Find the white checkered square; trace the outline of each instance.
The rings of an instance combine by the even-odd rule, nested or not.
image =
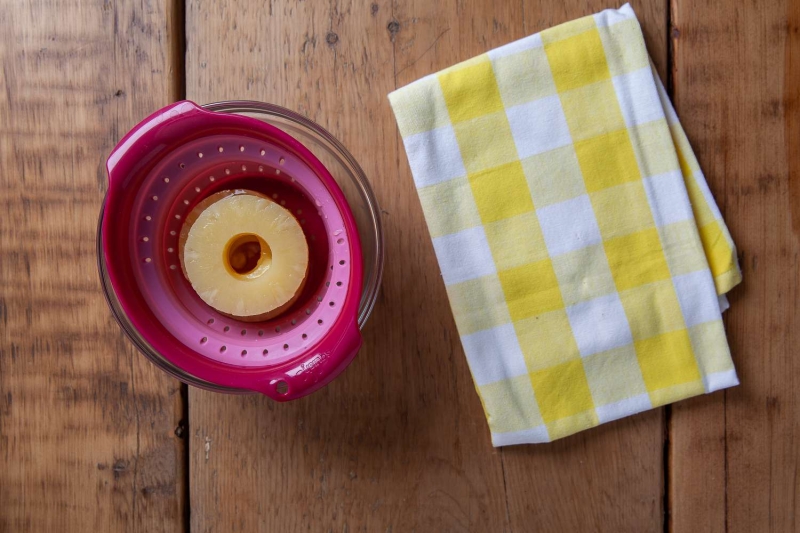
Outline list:
[[[572,140],[560,100],[559,95],[552,95],[507,109],[506,112],[519,157],[521,159],[557,148],[571,144]]]
[[[462,344],[469,363],[470,369],[478,386],[522,375],[527,374],[527,367],[512,324],[506,324],[461,337]]]
[[[693,215],[681,172],[679,170],[645,178],[643,182],[647,197],[656,225],[662,227],[673,223],[691,219]]]
[[[580,352],[583,357],[627,345],[633,342],[631,331],[621,302],[618,294],[615,293],[577,304],[566,309],[572,331]]]
[[[511,55],[531,49],[541,48],[543,45],[540,34],[536,32],[536,34],[523,38],[490,51],[488,53],[489,58],[493,60]]]
[[[466,173],[456,137],[452,125],[442,127],[413,135],[404,139],[406,153],[415,155],[408,160],[417,189],[466,175]]]
[[[594,15],[595,22],[598,27],[606,27],[627,20],[636,18],[633,10],[630,5],[626,3],[617,10],[608,9]]]
[[[457,233],[446,235],[433,239],[434,248],[444,280],[446,286],[496,273],[496,269],[483,227],[479,226],[467,229]]]
[[[703,376],[703,382],[706,393],[710,393],[719,390],[739,385],[739,381],[735,369],[729,369],[731,370],[722,371],[709,374]]]
[[[588,246],[600,243],[602,239],[589,197],[585,194],[576,198],[541,208],[536,211],[542,229],[549,254],[553,257]]]
[[[651,409],[652,405],[648,394],[643,394],[610,404],[597,407],[596,409],[599,421],[604,423],[619,419],[640,412]]]
[[[543,443],[550,442],[549,434],[545,425],[541,425],[533,428],[514,432],[496,433],[492,433],[492,443],[494,447],[531,443]]]
[[[628,73],[615,76],[612,80],[622,112],[627,126],[642,124],[664,118],[664,112],[653,82],[653,75],[649,66]]]
[[[673,278],[673,282],[687,329],[705,322],[721,319],[721,315],[719,302],[716,292],[714,282],[709,270],[702,270]]]

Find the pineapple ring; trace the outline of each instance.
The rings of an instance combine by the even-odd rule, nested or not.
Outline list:
[[[250,191],[237,190],[217,193],[204,200],[188,215],[179,240],[179,253],[184,274],[203,301],[224,315],[244,321],[254,322],[273,318],[287,309],[296,301],[303,289],[308,271],[309,253],[305,236],[298,222],[290,212],[263,195]]]

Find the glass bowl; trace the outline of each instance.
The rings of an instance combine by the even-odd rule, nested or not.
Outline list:
[[[375,305],[382,277],[384,261],[384,245],[379,207],[374,194],[362,169],[346,148],[326,130],[314,122],[292,111],[276,105],[253,101],[226,101],[202,105],[208,111],[238,114],[263,121],[286,132],[300,142],[318,158],[334,178],[344,194],[355,219],[361,243],[364,274],[357,319],[359,328],[363,328]],[[237,394],[253,394],[253,390],[226,387],[203,380],[176,366],[154,349],[133,325],[125,313],[113,289],[107,270],[102,249],[102,224],[98,222],[97,245],[98,266],[103,291],[113,315],[127,336],[139,350],[161,369],[183,382],[212,391]],[[99,216],[102,222],[105,205],[105,199]]]

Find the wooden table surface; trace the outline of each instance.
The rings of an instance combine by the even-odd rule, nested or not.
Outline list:
[[[744,532],[798,531],[800,407],[800,161],[800,2],[788,0],[739,1],[634,0],[654,62],[667,86],[739,248],[745,282],[731,293],[726,326],[742,386],[605,425],[552,444],[493,448],[456,331],[386,94],[413,80],[534,32],[618,4],[595,0],[267,0],[0,0],[0,481],[0,532],[302,531],[369,532],[723,531]],[[236,98],[275,102],[318,121],[348,146],[368,174],[383,210],[387,250],[384,283],[359,356],[345,374],[321,392],[287,405],[258,396],[225,396],[185,387],[162,373],[136,352],[113,321],[102,296],[95,267],[95,227],[106,184],[105,157],[123,134],[151,111],[184,97],[201,103]]]

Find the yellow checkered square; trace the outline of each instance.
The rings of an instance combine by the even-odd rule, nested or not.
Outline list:
[[[516,321],[550,311],[563,308],[564,306],[558,284],[551,261],[547,259],[504,271],[498,273],[512,319]]]
[[[696,223],[700,228],[715,222],[715,217],[708,204],[703,193],[694,176],[688,176],[684,174],[684,181],[686,185],[687,191]]]
[[[715,278],[735,268],[736,257],[726,240],[719,222],[716,221],[699,228],[701,240],[712,274]]]
[[[590,194],[591,201],[601,234],[604,239],[608,239],[655,227],[654,221],[642,181],[638,180],[609,188],[600,190]]]
[[[593,28],[562,40],[545,44],[545,49],[556,86],[559,93],[567,91],[603,80],[610,79],[611,75],[606,61],[602,43],[597,29]]]
[[[592,409],[567,417],[556,420],[547,424],[548,434],[551,440],[555,440],[569,436],[581,431],[598,425],[599,421],[596,411]]]
[[[591,355],[583,359],[583,363],[594,402],[598,406],[606,405],[647,393],[633,345],[627,345],[621,347]]]
[[[664,280],[620,292],[620,298],[626,314],[631,331],[634,340],[644,340],[665,333],[681,329],[686,329],[680,305],[671,280]]]
[[[519,161],[510,163],[468,175],[469,179],[480,216],[484,223],[493,222],[515,216],[533,210],[534,207],[522,167]]]
[[[615,76],[633,71],[649,66],[649,59],[642,41],[641,30],[636,20],[628,19],[611,25],[598,28],[599,34],[604,46],[606,58],[611,75]]]
[[[614,280],[618,290],[623,291],[635,287],[660,280],[670,278],[670,273],[661,246],[657,229],[649,229],[632,234],[612,239],[604,242],[604,246]]]
[[[630,139],[625,129],[575,143],[576,154],[584,179],[587,191],[592,192],[624,183],[640,179],[640,174]]]
[[[726,338],[723,322],[720,319],[696,325],[689,329],[689,335],[695,356],[704,374],[706,375],[718,372],[728,371],[734,368]]]
[[[531,211],[517,216],[485,224],[484,228],[487,240],[491,250],[494,261],[498,271],[506,270],[545,259],[548,255],[542,231],[535,213]]]
[[[565,310],[559,309],[517,321],[514,325],[518,340],[529,371],[542,370],[575,359],[580,359],[580,352],[573,336],[565,333],[570,332],[570,324]]]
[[[451,121],[455,124],[464,121],[469,120],[504,109],[499,90],[494,74],[491,61],[486,57],[481,61],[443,73],[438,76]]]
[[[636,352],[643,378],[649,392],[697,381],[701,379],[700,372],[694,357],[688,332],[684,329],[667,333],[644,340],[635,341]]]
[[[665,254],[672,276],[678,276],[706,269],[708,266],[695,225],[694,220],[688,220],[667,225],[658,229]]]
[[[655,391],[650,392],[649,396],[653,407],[658,407],[677,402],[687,398],[699,395],[704,394],[705,390],[702,382],[700,379],[693,381],[676,385]]]
[[[481,386],[478,388],[492,433],[499,433],[519,431],[536,427],[544,423],[538,409],[530,379],[525,375]],[[507,408],[516,404],[517,408]]]
[[[593,410],[594,405],[581,359],[569,361],[549,368],[531,372],[530,377],[538,403],[541,414],[545,422],[549,423],[576,415],[586,411]]]
[[[464,177],[450,180],[418,189],[420,200],[432,238],[455,233],[463,230],[481,225],[481,221],[468,179]]]
[[[569,145],[523,159],[522,165],[534,203],[539,208],[575,198],[585,193],[586,189],[573,145]],[[554,176],[559,178],[553,181]]]
[[[518,160],[517,152],[509,124],[505,113],[501,111],[456,124],[454,129],[465,167],[468,173],[478,172]]]
[[[599,82],[577,88],[560,94],[561,103],[573,141],[579,141],[625,129],[625,121],[619,105],[613,84],[610,80],[604,80]]]
[[[671,139],[666,121],[662,119],[649,122],[629,128],[629,134],[633,144],[635,156],[642,174],[645,177],[655,176],[680,169],[674,151],[663,149],[669,145]]]
[[[543,48],[534,48],[493,60],[494,68],[500,93],[504,104],[507,108],[555,94],[556,90],[554,82],[547,64],[547,57]]]
[[[611,274],[602,244],[589,246],[551,258],[556,273],[564,302],[568,306],[612,293],[616,290],[614,280]]]
[[[500,325],[510,323],[511,319],[500,282],[496,275],[490,275],[447,286],[446,288],[456,324],[460,335],[463,336]]]
[[[395,93],[392,98],[399,129],[402,137],[408,137],[415,134],[435,129],[449,124],[448,113],[440,85],[435,77],[430,77],[419,81],[419,93],[401,92]]]
[[[691,147],[685,132],[679,123],[670,123],[668,126],[680,163],[680,167],[685,176],[690,176],[700,171],[699,164]]]

